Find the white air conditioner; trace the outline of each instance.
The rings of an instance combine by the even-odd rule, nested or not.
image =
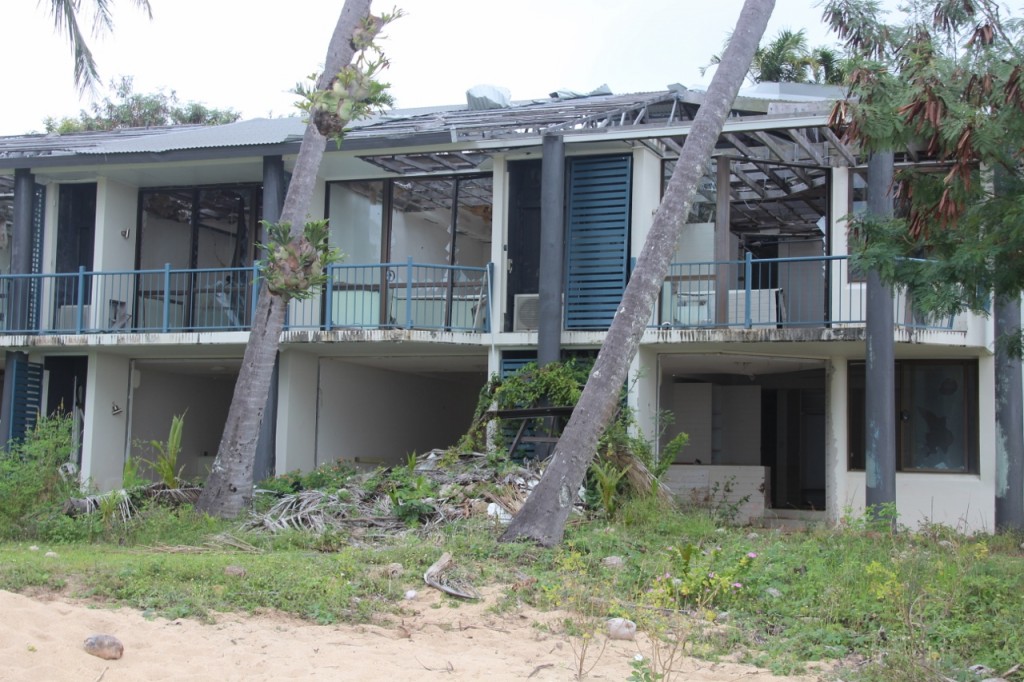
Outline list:
[[[538,329],[539,325],[539,294],[516,294],[514,298],[513,323],[513,331],[519,332],[524,331],[534,331]]]

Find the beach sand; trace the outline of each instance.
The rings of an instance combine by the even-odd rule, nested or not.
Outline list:
[[[39,593],[28,596],[0,591],[0,681],[134,682],[144,680],[486,680],[498,682],[508,680],[562,681],[575,679],[576,661],[570,639],[562,630],[565,613],[540,611],[524,607],[496,614],[489,609],[500,593],[494,589],[481,602],[456,604],[427,587],[406,604],[407,616],[392,616],[382,625],[317,625],[283,614],[213,614],[213,624],[190,619],[147,618],[138,610],[72,599],[60,594]],[[689,682],[771,682],[816,680],[817,676],[781,677],[745,665],[684,659],[673,679]],[[593,645],[586,659],[588,666],[596,662],[586,679],[623,681],[631,675],[630,663],[638,652],[650,655],[650,643],[641,633],[636,641],[610,641],[599,658],[601,644]],[[84,652],[83,641],[92,634],[111,634],[121,639],[125,652],[120,660],[103,660]]]

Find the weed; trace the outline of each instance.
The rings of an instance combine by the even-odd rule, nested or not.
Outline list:
[[[617,508],[617,499],[619,495],[619,484],[629,469],[621,469],[608,459],[595,458],[590,467],[590,472],[596,485],[600,500],[601,508],[606,518],[612,518]]]
[[[148,446],[156,453],[152,459],[144,460],[152,469],[159,479],[169,488],[178,488],[181,481],[180,476],[185,466],[178,466],[178,461],[181,450],[181,441],[184,424],[185,413],[172,417],[171,424],[167,440],[163,442],[155,440],[149,441]]]

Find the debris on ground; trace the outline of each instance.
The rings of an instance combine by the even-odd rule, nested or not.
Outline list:
[[[476,600],[480,598],[480,594],[468,582],[457,577],[452,570],[454,563],[451,553],[445,552],[435,563],[430,566],[424,574],[424,580],[426,584],[447,594],[459,598]]]
[[[306,530],[320,533],[330,530],[355,529],[397,532],[419,524],[430,527],[469,517],[491,517],[504,522],[516,514],[543,473],[538,464],[529,460],[516,463],[503,463],[498,466],[484,454],[472,453],[454,457],[443,450],[434,450],[410,461],[408,465],[355,475],[341,488],[332,492],[312,489],[281,495],[267,511],[253,514],[246,528],[277,532],[287,530]]]

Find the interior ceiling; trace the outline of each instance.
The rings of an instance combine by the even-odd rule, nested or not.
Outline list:
[[[824,360],[809,358],[792,358],[773,356],[729,354],[709,354],[701,355],[679,354],[663,354],[658,357],[663,375],[679,378],[690,376],[725,374],[747,375],[745,376],[797,372],[824,367]]]
[[[135,359],[134,368],[141,371],[149,370],[183,375],[215,377],[220,376],[236,376],[240,370],[241,358],[183,358],[181,359]]]

